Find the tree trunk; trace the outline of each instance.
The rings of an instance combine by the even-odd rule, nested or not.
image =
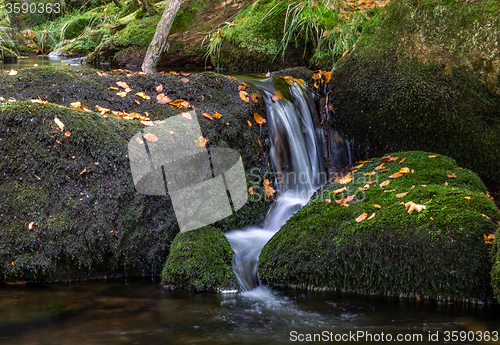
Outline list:
[[[181,4],[181,0],[168,0],[165,10],[158,24],[154,37],[151,42],[146,53],[146,55],[142,65],[142,70],[147,73],[156,73],[156,67],[162,53],[168,51],[169,45],[167,42],[171,27],[176,15],[180,8]]]
[[[140,7],[143,15],[148,16],[152,16],[157,14],[157,11],[149,1],[150,0],[136,0]]]

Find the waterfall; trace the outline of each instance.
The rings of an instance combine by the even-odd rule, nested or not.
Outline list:
[[[225,234],[234,250],[233,268],[243,292],[252,289],[260,284],[257,272],[257,263],[260,252],[264,246],[270,239],[293,214],[307,203],[312,194],[327,180],[327,173],[324,166],[326,145],[325,139],[321,125],[315,109],[312,97],[306,86],[297,81],[289,84],[283,79],[276,77],[257,80],[245,79],[246,83],[260,90],[267,106],[267,120],[269,127],[271,142],[271,158],[276,176],[275,181],[278,190],[275,203],[269,212],[262,228],[252,227],[242,230],[234,230]],[[285,97],[278,100],[272,99],[278,89]]]

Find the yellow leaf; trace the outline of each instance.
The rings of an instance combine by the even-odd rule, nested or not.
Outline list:
[[[435,155],[430,155],[427,157],[431,158],[435,158],[441,155],[439,154]]]
[[[110,109],[104,108],[98,105],[95,106],[95,107],[101,114],[102,115],[110,111]]]
[[[367,213],[364,213],[362,214],[355,219],[357,223],[358,223],[366,219],[367,217]]]
[[[266,123],[266,119],[263,118],[263,117],[256,113],[252,114],[254,115],[254,119],[256,123],[260,126],[265,123]]]
[[[248,94],[246,91],[242,90],[239,93],[240,98],[244,101],[248,103],[249,103],[249,99]]]
[[[358,190],[362,191],[366,191],[370,189],[368,188],[358,187]]]
[[[158,140],[157,136],[152,133],[144,133],[143,136],[146,140],[153,142],[157,142]]]
[[[74,102],[70,104],[70,107],[73,108],[80,109],[81,105],[81,102]]]
[[[384,168],[384,163],[381,164],[373,169],[377,170],[380,170]]]
[[[267,178],[264,182],[263,180],[263,185],[264,185],[267,198],[268,198],[274,194],[275,192],[275,190],[269,185],[269,181]]]
[[[64,124],[56,117],[55,116],[54,121],[58,127],[62,130],[64,129]]]
[[[151,97],[142,92],[138,92],[140,93],[136,93],[136,95],[146,100],[149,100],[150,98]]]
[[[390,184],[390,180],[387,180],[383,182],[379,185],[381,189],[382,188],[383,188],[389,185]]]
[[[366,160],[358,162],[364,164],[368,163],[372,163],[374,161],[370,160]]]
[[[86,166],[80,173],[80,175],[85,174],[83,173],[87,172]]]
[[[119,81],[115,83],[117,84],[116,85],[124,89],[130,89],[130,88],[126,82]]]
[[[272,98],[273,101],[277,101],[283,99],[284,96],[283,95],[281,92],[282,91],[277,90],[273,92],[275,93],[274,94]]]
[[[249,187],[248,190],[249,195],[253,195],[253,187]]]
[[[469,196],[466,196],[462,198],[469,200],[472,198]]]
[[[214,118],[219,119],[223,117],[223,115],[217,112],[215,112],[213,116]]]
[[[363,175],[365,176],[369,176],[374,175],[377,173],[373,171],[373,172],[364,173]]]
[[[110,87],[109,88],[109,89],[117,91],[118,90],[120,89],[112,86]]]
[[[18,73],[18,72],[12,69],[8,74],[8,75],[13,76],[17,75]]]
[[[398,198],[402,198],[408,194],[408,192],[404,192],[406,193],[402,193],[396,194],[397,199]]]
[[[381,209],[381,206],[377,204],[373,204],[372,206],[376,208]]]
[[[125,92],[120,92],[116,94],[117,96],[122,97],[122,98],[126,96],[128,94]]]
[[[388,193],[393,192],[396,190],[394,189],[390,190],[384,190],[384,193]]]
[[[346,190],[348,188],[344,187],[333,191],[332,192],[332,193],[337,194],[342,192]]]
[[[195,140],[195,145],[198,147],[205,147],[209,140],[205,138],[202,136],[199,137],[199,138]]]
[[[400,169],[399,172],[402,173],[410,173],[410,169],[408,167],[404,167]]]
[[[32,99],[31,101],[32,103],[45,104],[49,102],[47,101],[43,101],[39,96],[38,99]]]
[[[370,220],[374,218],[376,214],[374,213],[369,217],[368,216],[367,220]]]
[[[28,229],[31,230],[32,230],[35,223],[36,222],[30,222],[28,226]]]
[[[258,103],[258,100],[259,94],[258,94],[254,92],[250,95],[250,98],[253,102]]]

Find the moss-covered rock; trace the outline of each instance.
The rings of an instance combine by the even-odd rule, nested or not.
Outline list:
[[[205,227],[205,228],[178,234],[175,238],[170,249],[170,252],[161,274],[162,284],[165,289],[186,289],[198,291],[215,291],[232,290],[237,289],[238,285],[234,274],[232,270],[232,258],[233,252],[229,243],[222,231],[211,227]]]
[[[134,188],[127,155],[128,140],[145,126],[136,120],[126,120],[110,114],[106,118],[98,113],[69,108],[70,103],[80,101],[82,105],[94,110],[96,105],[113,110],[148,114],[152,120],[161,120],[180,113],[174,107],[156,102],[156,87],[162,83],[164,93],[172,99],[186,99],[198,112],[221,113],[223,117],[212,121],[199,115],[199,120],[202,131],[212,147],[228,147],[240,151],[247,174],[254,168],[267,172],[269,162],[261,152],[269,149],[269,139],[264,137],[268,130],[247,126],[247,120],[252,120],[254,112],[263,113],[263,102],[249,104],[242,101],[238,94],[239,81],[214,73],[191,74],[187,83],[177,75],[148,75],[117,73],[100,76],[94,71],[78,71],[43,67],[20,70],[15,77],[0,73],[0,96],[5,99],[14,98],[17,102],[0,102],[0,150],[2,154],[0,165],[0,278],[7,280],[48,281],[122,275],[135,276],[159,274],[167,256],[170,243],[179,230],[169,196],[148,196],[137,193]],[[256,198],[231,216],[214,224],[218,229],[229,230],[242,227],[250,222],[257,223],[264,217],[266,206],[262,198]],[[117,91],[108,89],[119,81],[126,81],[133,91],[123,98],[116,96]],[[46,104],[37,104],[30,101],[39,97],[50,102]],[[151,96],[151,100],[141,99],[136,92],[143,92]],[[63,132],[54,121],[56,117],[65,124]],[[258,135],[264,147],[259,147]]]
[[[5,47],[3,47],[0,43],[0,57],[1,61],[8,62],[16,62],[19,58],[19,56],[11,50]]]
[[[365,27],[354,49],[337,64],[330,85],[332,91],[329,98],[335,104],[334,127],[353,140],[357,157],[377,156],[389,151],[416,149],[437,152],[451,156],[462,166],[472,169],[483,177],[497,180],[500,167],[500,52],[498,48],[500,41],[500,7],[498,1],[481,0],[472,2],[398,0],[391,1],[371,23]]]
[[[352,173],[352,182],[341,185],[337,182],[330,185],[293,216],[262,250],[259,263],[259,274],[262,281],[273,285],[314,289],[334,289],[386,295],[420,296],[425,298],[459,300],[484,300],[491,297],[490,276],[491,265],[490,252],[492,245],[485,242],[484,236],[495,233],[499,229],[500,212],[485,194],[486,188],[476,174],[469,170],[458,167],[453,159],[445,156],[430,157],[430,153],[416,151],[395,154],[398,160],[384,164],[382,168],[374,169],[383,163],[378,159],[365,163]],[[414,211],[409,215],[404,204],[410,202],[426,207],[420,212]],[[345,207],[335,201],[351,195],[356,197]],[[410,168],[403,176],[390,178],[402,168]],[[367,217],[364,221],[355,221],[363,212]],[[346,191],[336,194],[331,192],[346,186]],[[379,185],[385,181],[391,181],[383,189]]]

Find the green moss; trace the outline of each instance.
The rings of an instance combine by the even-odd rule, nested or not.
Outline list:
[[[211,227],[205,227],[205,228],[184,233],[179,233],[173,241],[169,255],[161,275],[162,283],[165,288],[186,289],[200,291],[211,291],[232,290],[237,288],[237,283],[234,274],[231,269],[233,252],[227,239],[221,231]]]
[[[6,99],[15,98],[17,103],[0,102],[0,149],[3,158],[0,162],[0,215],[0,278],[8,280],[48,281],[87,278],[91,277],[136,276],[159,274],[167,256],[169,245],[179,230],[169,196],[149,196],[138,194],[134,188],[127,151],[128,140],[145,126],[135,120],[123,120],[111,115],[105,119],[98,113],[69,108],[70,103],[78,101],[93,110],[96,105],[109,109],[143,114],[147,112],[152,120],[162,120],[178,113],[172,106],[158,104],[154,99],[157,85],[162,84],[166,95],[173,99],[185,99],[200,112],[221,113],[224,118],[212,121],[199,116],[200,128],[212,147],[228,147],[240,151],[247,174],[256,166],[259,175],[269,171],[268,160],[260,151],[269,149],[269,140],[264,136],[268,129],[249,128],[245,121],[252,120],[254,112],[264,113],[264,102],[249,104],[239,98],[237,81],[215,73],[190,74],[188,84],[181,81],[182,76],[168,75],[134,75],[126,78],[125,73],[110,73],[103,77],[90,70],[82,71],[45,67],[20,69],[17,76],[0,75],[0,96]],[[256,224],[262,219],[269,204],[262,199],[247,204],[232,216],[214,225],[225,231],[241,227],[249,222]],[[124,79],[133,91],[123,98],[117,96],[109,87]],[[68,138],[54,122],[55,116],[65,124],[64,131],[71,132]],[[144,100],[135,95],[138,91],[151,96],[152,100]],[[39,97],[50,102],[43,105],[30,102]],[[260,147],[257,140],[259,135],[264,147]],[[35,222],[31,230],[27,230],[30,222]]]
[[[154,36],[156,29],[158,23],[161,17],[160,14],[156,16],[149,17],[143,18],[137,18],[129,23],[128,23],[126,27],[113,36],[113,44],[124,47],[134,47],[138,48],[147,49],[150,43]]]
[[[345,186],[334,183],[295,214],[264,248],[260,257],[259,274],[262,280],[273,285],[307,288],[325,288],[388,295],[419,296],[438,299],[471,300],[483,300],[490,297],[490,256],[491,245],[484,242],[484,235],[497,232],[500,213],[492,201],[484,195],[485,187],[477,176],[469,170],[458,168],[453,159],[445,156],[429,158],[429,153],[417,151],[398,153],[399,161],[384,164],[390,170],[370,176],[364,176],[382,163],[378,160],[365,164],[354,173],[352,182],[345,185],[348,191],[332,195],[332,191]],[[421,212],[407,213],[404,204],[410,201],[427,207]],[[334,202],[353,194],[357,195],[347,208]],[[388,177],[405,166],[415,171],[396,178]],[[375,217],[358,223],[354,220],[363,213]],[[368,178],[377,179],[377,184],[366,184]],[[383,189],[377,186],[387,180],[391,182]],[[362,191],[357,188],[369,186],[368,190]],[[452,173],[456,174],[456,178],[447,177]],[[397,163],[406,157],[404,164]],[[401,197],[397,197],[401,193],[408,193]],[[372,205],[380,205],[380,209]],[[493,220],[486,219],[483,214]]]

